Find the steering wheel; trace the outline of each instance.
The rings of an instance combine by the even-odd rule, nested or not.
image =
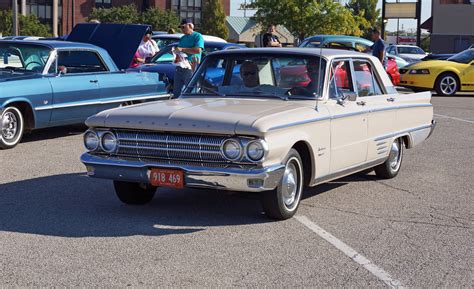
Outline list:
[[[30,62],[26,65],[24,69],[27,70],[28,70],[28,66],[32,64],[37,64],[37,66],[42,67],[43,65],[43,64],[36,61],[32,61]],[[31,70],[33,70],[32,68]]]

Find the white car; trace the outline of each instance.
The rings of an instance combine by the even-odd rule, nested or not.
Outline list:
[[[386,50],[387,53],[397,56],[405,60],[409,63],[413,63],[419,61],[427,55],[427,54],[424,50],[417,46],[411,45],[390,45]]]
[[[379,178],[394,178],[400,170],[405,148],[409,149],[422,143],[433,132],[434,124],[430,92],[398,94],[378,58],[362,53],[334,49],[272,48],[237,49],[215,52],[206,57],[179,98],[140,104],[101,112],[85,121],[89,129],[84,136],[86,151],[81,157],[89,176],[113,180],[118,199],[127,204],[145,204],[151,201],[158,187],[215,189],[261,193],[263,209],[268,216],[277,219],[287,219],[294,215],[298,207],[304,187],[312,187],[357,172],[373,168]]]

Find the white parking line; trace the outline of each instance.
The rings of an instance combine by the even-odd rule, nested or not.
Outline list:
[[[386,284],[387,285],[392,288],[404,288],[401,284],[401,282],[395,279],[389,274],[385,271],[360,254],[340,240],[311,221],[305,216],[298,215],[300,216],[295,216],[296,219],[308,228],[342,252],[354,261],[360,265]]]
[[[434,116],[445,118],[451,119],[459,121],[461,121],[469,123],[474,123],[474,121],[458,118],[444,115],[438,114],[434,114]]]

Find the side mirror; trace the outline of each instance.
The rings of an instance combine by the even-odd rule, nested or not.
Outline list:
[[[342,99],[345,101],[356,101],[357,97],[357,94],[355,92],[349,91],[343,91],[342,94]]]

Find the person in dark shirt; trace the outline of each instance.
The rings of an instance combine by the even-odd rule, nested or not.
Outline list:
[[[385,51],[385,44],[383,40],[382,40],[380,36],[380,32],[376,29],[375,28],[372,32],[372,39],[374,43],[371,47],[372,51],[372,55],[378,58],[384,67],[385,69],[387,66],[387,59]]]
[[[267,31],[268,32],[263,35],[263,47],[282,47],[282,46],[277,36],[273,34],[276,32],[275,25],[269,25]]]

